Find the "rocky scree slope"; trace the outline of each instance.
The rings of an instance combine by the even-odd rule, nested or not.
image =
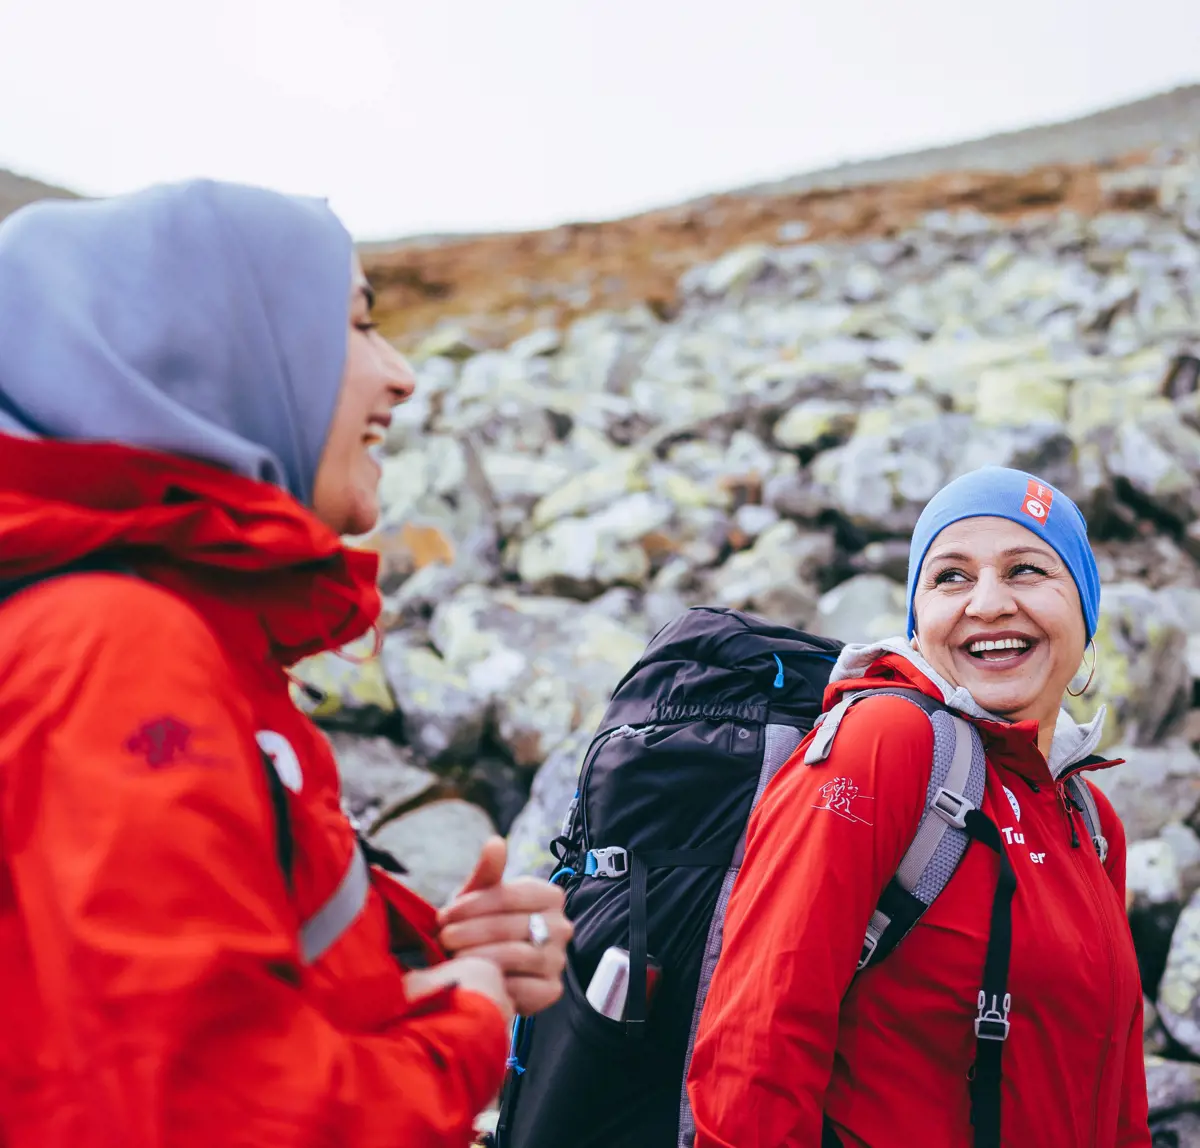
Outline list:
[[[561,328],[539,327],[502,349],[478,349],[467,331],[444,328],[424,342],[416,398],[397,412],[385,462],[383,523],[364,543],[380,552],[386,604],[383,653],[360,664],[328,655],[299,667],[341,759],[351,813],[413,868],[412,883],[436,901],[449,896],[493,827],[510,834],[512,870],[546,874],[549,842],[573,790],[582,754],[610,690],[658,627],[691,603],[723,603],[853,641],[900,631],[907,539],[922,505],[950,477],[988,462],[1029,468],[1062,486],[1088,513],[1105,582],[1098,673],[1076,708],[1081,717],[1109,704],[1106,750],[1129,764],[1098,776],[1128,826],[1130,906],[1148,1000],[1146,1037],[1156,1121],[1182,1143],[1200,1143],[1200,768],[1193,743],[1200,741],[1200,362],[1192,357],[1200,324],[1200,153],[1178,152],[1094,176],[1087,213],[1055,205],[999,216],[971,208],[925,213],[886,237],[749,243],[685,271],[668,319],[644,304],[586,315]]]

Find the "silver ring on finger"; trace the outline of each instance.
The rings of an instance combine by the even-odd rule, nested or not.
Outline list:
[[[537,948],[543,947],[550,940],[550,929],[542,913],[533,913],[529,915],[528,935],[530,943]]]

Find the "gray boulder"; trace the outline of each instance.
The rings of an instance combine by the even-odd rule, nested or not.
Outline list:
[[[1157,1002],[1160,1020],[1172,1038],[1187,1049],[1193,1056],[1200,1057],[1200,894],[1194,894],[1180,914],[1173,936],[1159,989]]]
[[[1101,702],[1108,705],[1110,712],[1105,731],[1105,746],[1120,742],[1137,746],[1155,745],[1180,730],[1191,701],[1191,673],[1186,660],[1187,635],[1171,602],[1140,584],[1105,585],[1096,637],[1096,673],[1082,698],[1067,698],[1067,707],[1078,720],[1085,720]]]
[[[906,594],[904,586],[880,574],[862,574],[843,582],[822,596],[819,601],[813,628],[819,633],[849,643],[864,643],[884,639],[904,632],[906,624]]]
[[[342,731],[333,731],[329,737],[338,765],[342,788],[343,804],[349,816],[358,824],[371,825],[392,808],[415,800],[434,789],[438,783],[437,776],[416,763],[410,750],[384,737],[362,737]]]
[[[382,656],[385,673],[403,719],[406,739],[419,760],[431,765],[471,759],[479,750],[490,717],[491,699],[473,689],[466,676],[449,665],[431,649],[411,645],[392,634],[385,640]]]
[[[556,863],[547,846],[561,830],[563,820],[577,787],[581,765],[599,720],[599,709],[590,720],[556,746],[534,777],[528,803],[511,827],[508,837],[509,850],[506,877],[532,875],[546,880],[552,875]]]
[[[1169,824],[1190,818],[1200,801],[1200,759],[1186,742],[1174,741],[1156,747],[1115,746],[1105,751],[1106,755],[1125,762],[1121,765],[1088,773],[1088,779],[1106,794],[1124,825],[1127,837],[1132,842],[1157,837]]]
[[[710,575],[707,584],[707,594],[712,603],[749,611],[770,619],[798,627],[807,627],[815,614],[818,596],[814,582],[816,572],[833,559],[833,540],[824,533],[805,533],[792,521],[781,521],[760,534],[750,549],[734,555]]]
[[[436,609],[431,624],[431,638],[449,667],[466,678],[470,690],[493,701],[495,735],[517,764],[525,768],[537,767],[597,704],[605,703],[615,683],[640,655],[645,644],[644,635],[608,617],[605,612],[562,598],[524,596],[469,585]]]
[[[385,823],[372,834],[372,842],[392,854],[410,871],[401,879],[434,906],[442,906],[452,898],[470,875],[483,845],[496,831],[485,811],[458,798],[431,802]]]
[[[1165,1059],[1159,1056],[1150,1055],[1145,1058],[1150,1117],[1174,1113],[1190,1107],[1200,1108],[1200,1064]]]

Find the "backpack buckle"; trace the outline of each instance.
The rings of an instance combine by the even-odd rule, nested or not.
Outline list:
[[[967,813],[974,810],[975,806],[962,795],[942,787],[938,790],[931,807],[933,811],[952,827],[961,830],[966,830],[966,817]]]
[[[1095,848],[1101,863],[1104,864],[1107,858],[1108,852],[1108,843],[1106,838],[1102,834],[1097,834],[1092,839]]]
[[[987,991],[980,989],[978,996],[978,1014],[974,1022],[976,1038],[982,1040],[1005,1041],[1009,1035],[1010,1025],[1008,1018],[1011,1007],[1011,993],[1005,993],[1001,1007],[997,1007],[997,995],[991,997],[991,1008],[987,1007]]]
[[[868,932],[865,937],[857,967],[859,971],[865,968],[870,962],[878,946],[880,938]]]
[[[585,875],[613,879],[624,877],[628,874],[629,868],[628,851],[620,847],[605,847],[588,851],[585,863]]]

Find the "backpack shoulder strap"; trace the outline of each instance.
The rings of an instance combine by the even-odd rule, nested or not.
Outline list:
[[[986,782],[986,760],[979,735],[971,723],[923,694],[917,703],[928,714],[933,732],[933,758],[924,811],[913,838],[868,924],[859,969],[883,959],[903,939],[949,882],[970,842],[966,815],[981,808]]]
[[[1080,772],[1074,772],[1065,782],[1068,792],[1083,817],[1088,834],[1102,864],[1106,861],[1108,853],[1108,843],[1102,832],[1098,806],[1091,788]],[[1088,758],[1084,764],[1101,763],[1104,758]]]
[[[912,928],[950,880],[970,841],[965,825],[967,814],[982,805],[986,776],[986,760],[976,728],[938,700],[914,689],[880,688],[848,695],[826,714],[804,757],[809,766],[826,760],[842,718],[852,705],[870,697],[897,696],[920,708],[929,718],[933,732],[933,759],[924,812],[913,839],[868,924],[859,966],[860,970],[883,959]]]

